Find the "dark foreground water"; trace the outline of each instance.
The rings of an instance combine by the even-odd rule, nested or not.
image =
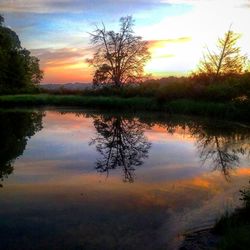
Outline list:
[[[245,125],[183,117],[170,117],[158,114],[139,114],[131,116],[120,113],[113,114],[76,110],[42,110],[12,110],[0,112],[0,249],[23,250],[36,249],[47,250],[65,249],[69,250],[92,249],[177,249],[184,233],[194,230],[210,227],[221,214],[239,205],[239,189],[247,185],[250,178],[249,158],[250,146],[250,128]]]

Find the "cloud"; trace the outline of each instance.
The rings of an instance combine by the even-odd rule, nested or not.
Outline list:
[[[134,8],[151,5],[165,5],[169,3],[163,1],[161,2],[154,0],[121,0],[117,1],[111,0],[91,0],[93,1],[85,0],[33,0],[29,1],[21,0],[11,0],[13,1],[5,0],[1,0],[0,9],[4,12],[14,12],[37,13],[58,13],[73,12],[78,13],[90,10],[98,10],[96,9],[102,10],[108,7],[109,8],[119,7],[123,6],[123,8],[130,7]]]
[[[193,39],[190,37],[180,37],[178,38],[163,39],[159,40],[149,40],[148,42],[150,47],[160,47],[164,46],[164,48],[166,44],[175,43],[185,43],[190,41]]]
[[[84,62],[86,58],[90,56],[92,53],[92,49],[90,48],[81,49],[77,48],[68,48],[56,49],[47,48],[43,49],[35,49],[31,50],[32,55],[33,55],[39,58],[41,62],[41,64],[43,68],[52,67],[59,67],[64,66],[62,67],[71,66],[77,64],[80,62]]]

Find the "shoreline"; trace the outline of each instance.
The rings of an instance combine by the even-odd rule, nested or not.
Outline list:
[[[20,94],[18,95],[4,95],[0,96],[0,108],[11,107],[17,107],[21,106],[23,107],[46,106],[67,106],[71,107],[94,108],[105,110],[142,111],[152,111],[163,112],[169,114],[174,114],[187,115],[212,118],[216,118],[224,120],[246,122],[250,122],[249,112],[250,108],[250,103],[230,102],[219,102],[199,101],[187,99],[178,99],[171,101],[160,102],[156,99],[152,97],[133,97],[127,98],[115,96],[95,96],[73,95],[63,95],[41,94]]]

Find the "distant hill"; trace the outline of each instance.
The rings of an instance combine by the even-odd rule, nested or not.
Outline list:
[[[49,90],[53,90],[51,91],[56,90],[62,89],[69,90],[83,90],[87,88],[91,88],[92,87],[92,83],[67,83],[65,84],[40,84],[40,86],[42,89]]]

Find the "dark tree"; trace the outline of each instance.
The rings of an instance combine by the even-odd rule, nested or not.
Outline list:
[[[0,149],[1,147],[0,156],[0,181],[1,181],[13,172],[13,164],[16,158],[22,154],[26,146],[28,139],[32,136],[38,131],[42,129],[42,121],[43,113],[39,111],[35,112],[0,112],[0,121],[1,119],[0,128]]]
[[[20,41],[16,33],[12,29],[8,28],[3,25],[4,21],[3,17],[0,16],[0,70],[0,90],[2,91],[8,89],[19,89],[34,86],[42,80],[43,74],[39,67],[39,60],[35,57],[30,55],[29,51],[21,47]]]
[[[94,120],[94,125],[97,131],[97,137],[92,140],[91,144],[95,144],[98,152],[100,153],[101,157],[96,163],[96,167],[97,171],[102,172],[106,172],[107,176],[110,170],[118,168],[122,168],[124,175],[124,182],[134,182],[134,174],[135,168],[143,164],[143,159],[147,158],[149,149],[151,145],[148,141],[144,134],[145,125],[139,122],[135,119],[125,119],[119,116],[97,116]]]
[[[148,50],[148,43],[142,40],[142,37],[135,35],[133,29],[134,21],[131,16],[129,16],[120,18],[120,31],[118,32],[106,30],[104,23],[102,28],[97,27],[95,31],[91,35],[91,41],[96,47],[96,51],[92,59],[88,60],[89,64],[96,69],[93,80],[93,84],[97,85],[100,84],[112,84],[118,87],[122,86],[127,83],[135,83],[142,80],[144,76],[144,67],[146,63],[150,58],[150,54]]]
[[[2,26],[4,22],[4,19],[2,15],[0,13],[0,26]]]

